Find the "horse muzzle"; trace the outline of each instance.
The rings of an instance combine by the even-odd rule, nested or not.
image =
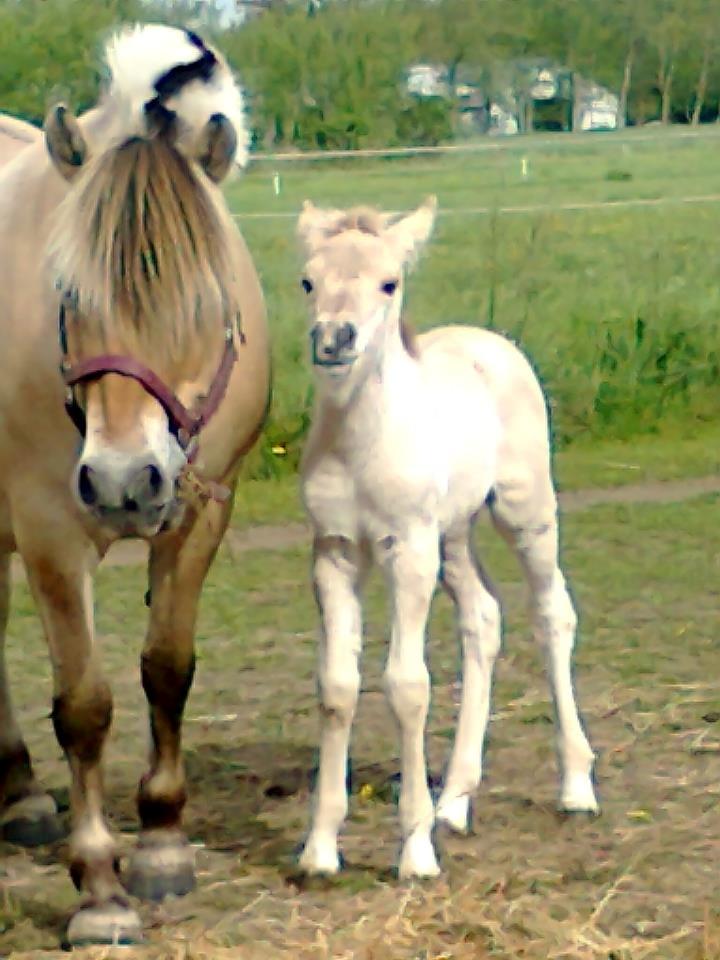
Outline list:
[[[153,536],[165,526],[177,507],[175,494],[176,480],[153,456],[147,454],[143,456],[125,457],[116,455],[104,457],[97,455],[81,459],[76,467],[73,484],[75,496],[79,506],[115,534],[121,536]]]

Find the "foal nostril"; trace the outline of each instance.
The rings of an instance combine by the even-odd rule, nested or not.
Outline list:
[[[92,468],[86,465],[82,465],[78,473],[78,490],[80,498],[86,506],[91,506],[97,502],[97,493],[93,481],[93,472]]]
[[[357,331],[353,324],[346,322],[339,329],[336,336],[336,348],[338,352],[344,349],[352,349],[355,343]]]

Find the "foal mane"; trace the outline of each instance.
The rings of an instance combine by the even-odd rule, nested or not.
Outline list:
[[[324,231],[326,238],[330,238],[347,231],[354,230],[373,236],[381,236],[385,223],[385,219],[382,213],[373,207],[359,206],[341,213],[343,214]]]
[[[146,137],[132,137],[89,161],[59,208],[49,245],[49,260],[60,285],[75,292],[83,324],[94,325],[104,342],[113,334],[121,336],[124,346],[151,352],[155,361],[174,362],[185,356],[189,348],[203,344],[199,334],[218,330],[226,316],[239,312],[238,295],[232,255],[234,227],[228,213],[194,171],[186,158],[175,148],[165,132]]]

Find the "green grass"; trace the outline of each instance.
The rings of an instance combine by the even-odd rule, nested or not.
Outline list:
[[[720,421],[710,424],[699,422],[687,430],[672,424],[666,427],[661,435],[651,434],[624,440],[611,440],[580,437],[576,442],[557,451],[554,458],[554,470],[557,488],[562,491],[615,487],[652,482],[675,481],[720,473]],[[233,521],[234,528],[252,527],[261,524],[280,525],[306,519],[299,496],[298,477],[292,472],[281,469],[280,475],[273,479],[252,479],[253,468],[257,462],[257,457],[248,464],[247,477],[238,484]]]
[[[720,288],[718,281],[720,203],[563,210],[563,204],[720,193],[715,132],[692,138],[669,135],[647,140],[630,135],[519,140],[476,154],[311,163],[259,161],[227,192],[258,265],[268,302],[275,357],[275,399],[262,459],[253,468],[258,476],[294,470],[312,383],[307,362],[307,320],[300,285],[301,257],[294,235],[294,221],[304,197],[320,204],[370,203],[389,209],[410,209],[430,192],[438,194],[441,211],[434,238],[409,283],[407,300],[410,319],[421,329],[438,323],[463,322],[485,324],[514,338],[532,359],[551,402],[556,442],[559,448],[584,438],[622,440],[717,418],[720,362]],[[287,456],[273,459],[270,447],[289,440]],[[281,173],[281,194],[275,197],[271,182],[276,169]],[[529,156],[529,177],[522,178],[519,158]],[[502,209],[529,206],[545,208],[508,214]],[[480,206],[495,213],[471,213]]]
[[[485,781],[477,801],[474,837],[443,839],[445,875],[435,883],[407,887],[391,879],[397,839],[394,776],[397,770],[397,741],[381,692],[386,626],[384,593],[376,576],[368,585],[363,687],[354,738],[351,816],[343,841],[349,869],[334,883],[300,885],[293,869],[294,850],[305,829],[317,732],[314,685],[317,621],[308,579],[308,550],[248,553],[235,560],[222,552],[208,580],[198,633],[198,671],[187,709],[184,742],[190,783],[186,824],[198,849],[199,887],[189,898],[143,910],[149,945],[132,955],[154,960],[178,957],[332,957],[414,959],[419,956],[464,958],[662,957],[668,960],[719,960],[720,949],[715,886],[716,852],[720,843],[718,743],[717,633],[718,497],[707,497],[683,504],[608,506],[567,516],[563,529],[563,563],[581,615],[575,672],[580,702],[599,761],[597,772],[603,815],[599,820],[559,819],[554,812],[556,785],[550,706],[540,653],[529,638],[517,565],[497,537],[481,530],[482,553],[499,587],[505,608],[505,645],[498,666]],[[146,581],[140,567],[102,570],[98,590],[98,628],[106,671],[112,679],[117,707],[107,766],[108,807],[124,853],[135,841],[134,791],[146,746],[145,714],[137,661],[146,613],[141,600]],[[0,953],[52,949],[74,895],[57,850],[32,855],[1,847]],[[49,722],[50,673],[28,592],[22,583],[16,591],[9,640],[10,669],[20,716],[44,783],[64,792],[68,777]],[[457,655],[451,606],[441,595],[434,606],[429,647],[434,693],[428,740],[430,769],[442,771],[453,730]]]

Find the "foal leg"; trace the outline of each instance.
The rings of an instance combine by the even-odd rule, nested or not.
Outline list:
[[[598,806],[592,782],[594,755],[580,722],[573,687],[571,661],[577,622],[577,617],[558,563],[558,531],[554,493],[549,490],[537,507],[530,497],[523,501],[515,498],[504,500],[500,494],[491,509],[495,524],[519,557],[530,591],[530,609],[536,638],[544,649],[558,725],[558,750],[562,777],[560,808],[568,812],[598,812]]]
[[[319,771],[313,806],[311,828],[299,862],[301,868],[309,874],[334,874],[339,870],[338,835],[347,813],[347,769],[350,732],[358,697],[360,682],[358,663],[362,642],[362,617],[359,593],[364,565],[360,550],[356,545],[337,537],[315,538],[313,572],[315,594],[321,617],[321,634],[319,654],[318,683],[321,711],[321,736]]]
[[[442,583],[456,606],[462,650],[462,692],[456,737],[443,791],[438,802],[436,818],[458,832],[465,833],[469,828],[470,799],[480,783],[482,772],[482,749],[488,721],[493,668],[500,648],[500,609],[473,555],[470,539],[471,531],[467,526],[459,534],[445,537],[442,550]]]
[[[227,525],[232,508],[232,500],[221,503],[210,501],[193,521],[190,528],[162,536],[152,544],[150,559],[151,612],[148,632],[141,658],[142,681],[149,707],[151,738],[149,769],[141,779],[138,791],[138,807],[141,829],[138,845],[131,857],[125,885],[132,894],[145,899],[160,900],[170,894],[178,896],[188,893],[195,886],[193,853],[181,828],[181,815],[186,799],[186,782],[181,750],[182,716],[195,669],[194,639],[199,600],[203,583]]]
[[[10,554],[2,554],[0,558],[0,837],[6,841],[26,846],[32,846],[55,841],[63,835],[62,825],[56,814],[56,806],[54,800],[42,790],[35,778],[27,748],[23,740],[14,715],[7,676],[4,649],[9,603]]]
[[[428,788],[425,752],[425,729],[430,697],[430,681],[425,659],[426,623],[439,569],[439,536],[434,525],[419,525],[410,529],[405,539],[388,545],[383,564],[391,595],[392,623],[389,653],[384,676],[386,692],[399,729],[401,744],[401,790],[399,804],[402,838],[402,848],[399,865],[399,878],[437,876],[439,868],[431,837],[434,820],[433,802]]]
[[[140,918],[129,906],[118,877],[115,846],[104,817],[101,755],[112,716],[112,699],[109,686],[102,677],[93,640],[91,567],[87,545],[77,545],[78,532],[74,530],[56,539],[51,552],[47,543],[20,545],[30,584],[46,634],[54,669],[55,690],[52,718],[58,740],[65,753],[71,771],[71,807],[73,824],[70,839],[71,877],[86,900],[68,924],[67,939],[70,944],[128,942],[139,939],[141,932]]]

